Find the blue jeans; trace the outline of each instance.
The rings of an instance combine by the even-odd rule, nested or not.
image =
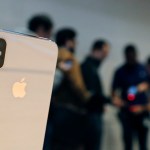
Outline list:
[[[52,146],[52,150],[76,150],[82,145],[83,125],[84,125],[83,123],[84,115],[81,114],[77,112],[75,112],[69,109],[62,107],[57,107],[53,115],[53,133]]]
[[[86,115],[84,125],[85,123],[85,128],[84,132],[85,131],[84,137],[83,141],[84,139],[84,150],[101,150],[101,144],[102,132],[103,124],[102,115],[98,113],[90,113]]]
[[[120,119],[123,131],[123,138],[125,150],[133,150],[133,140],[135,136],[137,137],[139,144],[139,149],[142,150],[147,150],[147,147],[148,129],[143,123],[144,119],[146,118],[146,114],[142,113],[144,114],[135,115],[130,113],[124,112],[120,112],[119,116],[119,120]]]
[[[58,107],[55,111],[53,118],[53,135],[52,146],[52,150],[77,150],[81,147],[83,147],[84,150],[100,150],[101,145],[102,129],[102,117],[99,113],[95,113],[81,114],[73,111],[66,108],[60,107]]]

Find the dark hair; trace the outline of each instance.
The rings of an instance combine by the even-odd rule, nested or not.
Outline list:
[[[42,26],[43,27],[45,31],[49,31],[48,30],[53,28],[53,23],[51,19],[46,15],[42,14],[43,15],[36,15],[31,18],[28,23],[28,29],[34,32],[36,32],[39,27]]]
[[[104,40],[96,40],[92,46],[92,51],[98,50],[102,50],[103,46],[107,44],[108,43]]]
[[[69,28],[65,28],[60,30],[56,33],[56,42],[59,47],[61,46],[65,46],[66,42],[69,40],[73,40],[76,36],[76,31],[73,29]]]
[[[136,54],[137,53],[137,49],[136,46],[135,46],[131,44],[129,45],[127,45],[124,50],[124,54],[126,55],[130,53],[135,53]]]

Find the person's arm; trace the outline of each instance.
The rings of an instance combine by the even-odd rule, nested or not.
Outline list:
[[[139,93],[148,92],[148,91],[150,88],[150,79],[148,74],[146,71],[146,75],[144,81],[137,86],[137,92]],[[148,95],[149,99],[147,105],[143,106],[142,105],[138,105],[131,107],[132,111],[132,112],[136,113],[140,113],[144,111],[150,111],[150,98]]]
[[[112,104],[117,107],[120,108],[124,106],[125,105],[123,101],[120,96],[116,90],[113,90],[112,93]]]
[[[149,87],[149,83],[145,81],[141,83],[137,86],[137,89],[139,93],[146,92],[148,91]]]
[[[71,87],[75,90],[78,95],[82,100],[87,101],[90,99],[91,95],[91,93],[87,90],[85,85],[83,79],[81,72],[80,66],[79,64],[72,54],[73,53],[71,53],[64,49],[63,49],[59,51],[58,64],[59,65],[57,65],[60,70],[64,72],[64,74],[69,80],[71,84]],[[64,64],[67,60],[72,61],[72,65],[71,67],[66,69]]]
[[[89,101],[90,97],[91,99],[92,93],[89,91],[88,91],[84,82],[80,66],[78,62],[74,59],[74,63],[73,67],[68,74],[68,78],[69,78],[72,84],[72,86],[82,100],[87,101]]]
[[[146,110],[150,112],[150,100],[147,106],[146,105]]]
[[[119,108],[123,107],[124,105],[124,103],[120,96],[119,88],[120,86],[120,82],[119,77],[120,79],[119,74],[119,73],[117,70],[116,72],[113,79],[112,88],[111,94],[112,96],[112,101],[113,105],[114,105]]]
[[[95,79],[95,73],[92,72],[93,68],[87,64],[83,63],[81,66],[82,74],[84,78],[84,81],[88,90],[92,93],[93,97],[91,100],[94,99],[92,100],[96,99],[95,100],[97,99],[98,102],[96,103],[100,103],[98,104],[103,105],[107,103],[110,103],[110,98],[106,96],[105,95],[103,91],[103,89],[101,83],[100,76],[98,80]]]
[[[143,92],[147,92],[150,88],[150,78],[149,74],[146,69],[144,67],[145,70],[142,71],[145,73],[145,76],[142,83],[140,83],[137,87],[139,93]]]
[[[94,78],[93,72],[91,70],[91,66],[89,66],[86,64],[82,64],[81,67],[81,72],[84,79],[84,83],[85,83],[87,89],[93,93],[94,93],[98,92],[95,90],[96,86],[95,87],[95,82],[93,82]]]

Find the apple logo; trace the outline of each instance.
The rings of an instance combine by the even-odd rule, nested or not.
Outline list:
[[[27,83],[25,82],[25,78],[22,78],[20,82],[16,82],[13,84],[12,91],[14,97],[17,98],[24,98],[26,94],[25,88],[26,88]]]

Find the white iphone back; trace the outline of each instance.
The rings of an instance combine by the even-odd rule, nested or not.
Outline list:
[[[57,47],[55,43],[47,40],[12,33],[1,30],[0,33],[0,39],[4,39],[6,42],[6,51],[3,65],[0,69],[0,150],[42,150],[49,108],[52,88],[57,58]]]

